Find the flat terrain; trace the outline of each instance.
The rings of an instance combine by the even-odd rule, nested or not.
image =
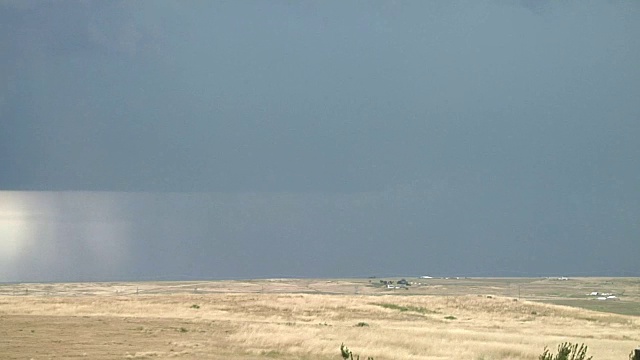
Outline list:
[[[380,359],[536,359],[545,346],[555,349],[563,341],[586,343],[595,359],[627,359],[629,352],[640,344],[640,278],[523,279],[407,279],[412,284],[406,288],[389,288],[377,279],[284,279],[233,281],[116,283],[0,284],[0,359],[59,359],[82,358],[92,359],[163,358],[196,359],[341,359],[339,348],[343,342],[355,353]],[[597,301],[592,292],[615,294],[616,300]]]

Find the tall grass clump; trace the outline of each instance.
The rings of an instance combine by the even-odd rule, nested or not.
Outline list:
[[[585,344],[578,345],[577,343],[573,344],[569,342],[565,342],[558,346],[558,352],[555,356],[551,353],[547,347],[545,347],[544,352],[539,356],[539,360],[591,360],[593,357],[586,357],[586,355],[588,348]]]
[[[354,360],[354,356],[352,352],[342,343],[340,347],[341,355],[343,359],[348,360]],[[355,355],[355,360],[359,360],[360,359],[360,355],[356,354],[358,355]],[[368,357],[365,359],[370,360],[374,360],[373,357]]]

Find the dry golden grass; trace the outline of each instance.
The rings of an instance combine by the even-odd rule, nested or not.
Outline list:
[[[566,341],[586,343],[595,360],[626,359],[630,351],[640,344],[640,317],[602,313],[499,296],[471,295],[444,296],[387,294],[375,295],[364,287],[360,290],[364,295],[289,293],[284,292],[326,285],[324,281],[308,282],[291,281],[265,282],[241,282],[234,288],[231,282],[216,285],[251,291],[244,293],[206,292],[207,284],[201,283],[199,293],[186,293],[196,291],[194,284],[167,284],[167,291],[162,291],[162,284],[73,284],[83,296],[4,295],[0,300],[0,359],[86,358],[91,359],[159,359],[168,358],[191,359],[340,359],[339,346],[344,342],[355,353],[380,359],[536,359],[546,345],[554,350],[558,343]],[[131,293],[131,286],[156,290],[136,295]],[[348,282],[336,282],[336,287],[349,287]],[[51,285],[51,293],[58,286],[68,288],[69,284]],[[362,322],[369,326],[355,326]]]

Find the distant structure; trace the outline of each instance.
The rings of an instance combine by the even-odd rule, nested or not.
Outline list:
[[[587,295],[590,296],[596,296],[596,299],[600,301],[613,300],[619,300],[619,298],[615,295],[611,293],[603,293],[595,291]]]

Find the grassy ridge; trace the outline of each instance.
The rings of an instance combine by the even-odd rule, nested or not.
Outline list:
[[[557,300],[544,300],[543,302],[551,304],[566,306],[576,307],[594,311],[611,313],[625,315],[640,316],[640,306],[637,302],[623,301],[600,301],[593,299],[559,299]]]

